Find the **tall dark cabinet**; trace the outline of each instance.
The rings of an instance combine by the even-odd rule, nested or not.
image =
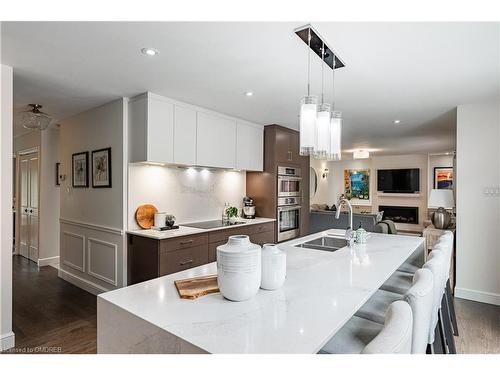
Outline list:
[[[246,185],[246,189],[247,195],[253,198],[255,203],[257,216],[274,218],[277,219],[278,170],[278,166],[291,167],[297,167],[301,168],[302,186],[301,197],[300,237],[309,234],[309,167],[310,169],[309,157],[300,156],[300,149],[299,132],[288,128],[277,125],[269,125],[264,127],[264,172],[247,172]],[[277,242],[278,228],[275,229],[275,242]]]

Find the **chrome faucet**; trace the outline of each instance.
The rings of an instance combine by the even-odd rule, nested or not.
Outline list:
[[[345,196],[341,195],[338,200],[337,204],[337,208],[335,218],[339,220],[340,214],[340,210],[342,205],[346,204],[348,208],[349,220],[349,226],[346,231],[345,235],[345,239],[348,241],[348,245],[351,246],[354,244],[353,218],[353,215],[352,206],[350,202]]]

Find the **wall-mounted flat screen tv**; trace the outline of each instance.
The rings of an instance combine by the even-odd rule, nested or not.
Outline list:
[[[377,170],[377,191],[388,193],[418,193],[420,190],[420,170],[417,168],[413,169],[381,169]]]

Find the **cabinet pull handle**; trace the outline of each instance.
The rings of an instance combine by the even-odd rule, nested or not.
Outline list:
[[[178,264],[181,266],[182,266],[193,263],[193,260],[192,259],[187,261],[181,262]]]
[[[30,209],[30,213],[33,213],[33,211],[34,210]]]
[[[188,244],[193,242],[192,238],[191,240],[181,241],[180,244],[183,245]]]

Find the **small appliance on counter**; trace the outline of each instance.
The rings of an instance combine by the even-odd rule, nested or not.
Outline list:
[[[243,206],[243,217],[246,219],[254,219],[255,217],[255,206],[252,198],[248,197],[244,197],[243,200],[244,205]]]

